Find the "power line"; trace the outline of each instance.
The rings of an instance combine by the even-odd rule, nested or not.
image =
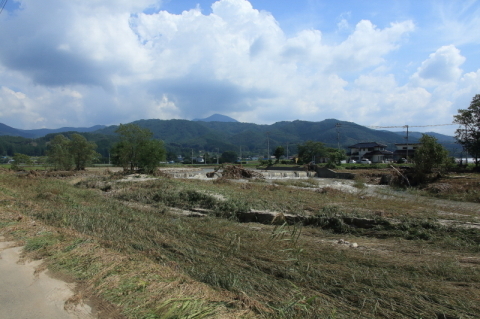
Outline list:
[[[429,127],[442,126],[459,125],[457,124],[452,123],[450,124],[442,124],[424,125],[410,125],[392,126],[365,126],[365,127],[377,129],[375,128],[398,128],[415,127]]]
[[[0,0],[0,14],[2,13],[5,6],[8,0]]]

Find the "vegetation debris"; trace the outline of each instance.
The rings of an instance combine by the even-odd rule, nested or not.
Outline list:
[[[241,179],[246,178],[251,179],[249,178],[265,179],[265,177],[260,173],[250,170],[244,168],[239,166],[233,165],[223,166],[222,177],[220,178],[231,179]]]

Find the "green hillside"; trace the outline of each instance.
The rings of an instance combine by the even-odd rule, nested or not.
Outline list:
[[[271,155],[276,147],[281,145],[289,148],[289,154],[295,154],[297,150],[297,145],[308,140],[323,142],[330,147],[337,147],[337,143],[341,148],[346,149],[351,145],[361,142],[376,142],[386,144],[389,150],[395,150],[394,143],[402,143],[406,140],[401,133],[388,131],[375,130],[350,122],[328,119],[319,122],[299,121],[284,121],[275,123],[271,125],[260,125],[251,123],[229,122],[207,122],[201,121],[148,119],[133,122],[133,123],[153,131],[154,138],[164,140],[171,159],[178,155],[189,156],[193,153],[204,152],[214,153],[228,151],[234,151],[239,153],[241,148],[244,155],[258,155],[263,156],[267,154],[267,145],[269,145]],[[47,143],[56,134],[49,134],[44,137],[33,139],[29,139],[20,137],[0,136],[0,155],[11,155],[16,152],[32,155],[44,155]],[[97,151],[107,158],[110,147],[117,139],[115,133],[118,126],[109,126],[90,133],[80,133],[90,141],[94,141],[99,147]],[[458,146],[452,137],[442,136],[438,141],[444,144],[450,151],[452,155],[456,154]],[[415,143],[421,135],[412,133],[408,142]],[[65,132],[64,135],[69,136],[74,132]]]
[[[386,144],[393,150],[394,144],[403,142],[403,138],[394,132],[372,130],[351,122],[340,121],[335,119],[328,119],[320,122],[297,121],[287,122],[278,122],[271,125],[259,125],[251,123],[229,122],[203,122],[180,120],[140,120],[132,123],[149,129],[154,133],[154,137],[164,140],[170,151],[174,150],[178,152],[199,151],[215,152],[217,148],[222,152],[228,150],[238,151],[242,146],[242,152],[249,153],[253,155],[264,155],[267,151],[267,147],[269,143],[271,154],[276,146],[289,144],[291,154],[296,152],[296,145],[309,140],[324,142],[327,146],[337,147],[337,136],[340,147],[345,148],[359,142],[375,141]],[[95,132],[103,134],[113,134],[117,126],[112,126]],[[340,123],[337,135],[336,123]]]

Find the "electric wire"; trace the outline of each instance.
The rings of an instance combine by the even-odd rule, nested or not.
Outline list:
[[[2,13],[5,6],[8,0],[1,0],[0,3],[0,14]]]
[[[8,0],[0,0],[0,14],[2,13],[5,6]]]

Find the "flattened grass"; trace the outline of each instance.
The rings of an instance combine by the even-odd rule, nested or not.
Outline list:
[[[72,186],[63,181],[38,179],[27,183],[14,184],[12,196],[23,196],[14,206],[21,212],[54,227],[74,230],[85,237],[71,239],[65,247],[52,258],[60,268],[72,270],[82,281],[93,277],[97,289],[111,302],[124,305],[124,313],[133,318],[162,318],[168,314],[174,317],[187,303],[201,315],[226,318],[230,310],[237,314],[245,310],[244,317],[275,318],[401,318],[436,317],[440,314],[465,318],[475,318],[480,312],[480,306],[476,300],[480,293],[480,274],[478,264],[461,262],[473,256],[478,244],[478,232],[466,233],[464,239],[440,240],[437,234],[449,235],[434,222],[422,224],[426,207],[419,203],[373,199],[362,199],[355,195],[338,192],[322,193],[250,182],[248,188],[236,183],[219,184],[163,179],[141,183],[114,183],[108,192]],[[369,237],[357,237],[350,230],[343,234],[350,241],[358,242],[360,248],[353,249],[335,242],[340,235],[318,228],[295,225],[264,225],[240,224],[233,219],[216,217],[192,218],[172,214],[170,207],[186,209],[202,206],[226,217],[238,207],[221,206],[238,202],[241,209],[263,209],[304,214],[306,209],[316,215],[371,216],[373,211],[388,204],[393,216],[413,217],[398,225],[407,229],[372,229]],[[432,231],[433,239],[412,238],[408,240],[391,233],[417,229]],[[153,292],[173,286],[189,286],[181,295],[152,297]],[[147,205],[150,209],[143,209],[125,202]],[[0,183],[2,187],[13,181],[4,178]],[[224,199],[215,198],[212,194],[221,194]],[[45,248],[57,246],[51,241]],[[106,255],[116,255],[110,262]]]

